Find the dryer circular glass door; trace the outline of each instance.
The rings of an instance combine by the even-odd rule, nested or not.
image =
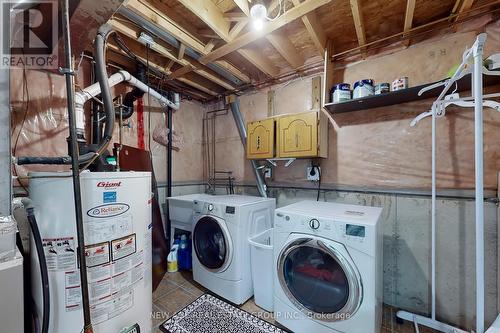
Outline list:
[[[345,320],[351,317],[358,310],[362,300],[362,285],[359,272],[351,260],[342,244],[335,242],[312,237],[295,239],[283,248],[278,258],[278,276],[281,287],[290,301],[305,314],[314,319],[329,322]]]
[[[231,249],[231,245],[228,231],[224,224],[224,222],[210,216],[202,216],[197,222],[193,231],[193,245],[198,260],[203,266],[213,271],[218,272],[224,271],[230,263]]]

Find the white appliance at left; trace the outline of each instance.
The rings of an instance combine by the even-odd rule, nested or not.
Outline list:
[[[135,324],[139,324],[141,332],[151,332],[152,290],[151,251],[151,176],[149,172],[82,172],[81,177],[81,187],[84,222],[85,248],[91,315],[94,333],[116,332]],[[35,212],[43,242],[49,274],[50,292],[50,320],[49,333],[80,333],[84,326],[77,255],[77,238],[71,173],[30,173],[30,196],[35,206]],[[42,295],[39,264],[36,256],[32,254],[31,258],[33,295],[39,316],[42,316]]]
[[[0,301],[0,314],[1,332],[24,332],[24,319],[23,315],[24,311],[23,280],[23,258],[20,252],[16,249],[16,254],[11,258],[0,262]]]

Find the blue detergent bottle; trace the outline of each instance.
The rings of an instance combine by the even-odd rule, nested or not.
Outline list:
[[[192,261],[191,250],[190,241],[185,234],[183,234],[180,241],[178,253],[178,266],[180,270],[191,270],[192,268]]]

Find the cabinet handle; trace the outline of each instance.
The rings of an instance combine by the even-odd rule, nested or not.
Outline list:
[[[297,132],[295,135],[295,143],[297,149],[299,146],[299,138]]]
[[[260,136],[258,136],[257,139],[257,150],[261,149],[260,148],[260,144],[261,140],[260,141]]]

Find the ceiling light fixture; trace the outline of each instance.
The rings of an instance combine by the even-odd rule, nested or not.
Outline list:
[[[250,10],[250,14],[252,21],[253,26],[255,30],[260,30],[262,29],[264,25],[264,21],[267,20],[267,8],[261,3],[257,3],[252,6]]]
[[[253,26],[255,30],[262,30],[265,21],[272,21],[277,19],[281,14],[283,8],[282,4],[282,0],[279,0],[279,10],[277,14],[274,18],[269,18],[267,15],[267,9],[262,0],[254,0],[251,8],[250,9],[250,16]]]

